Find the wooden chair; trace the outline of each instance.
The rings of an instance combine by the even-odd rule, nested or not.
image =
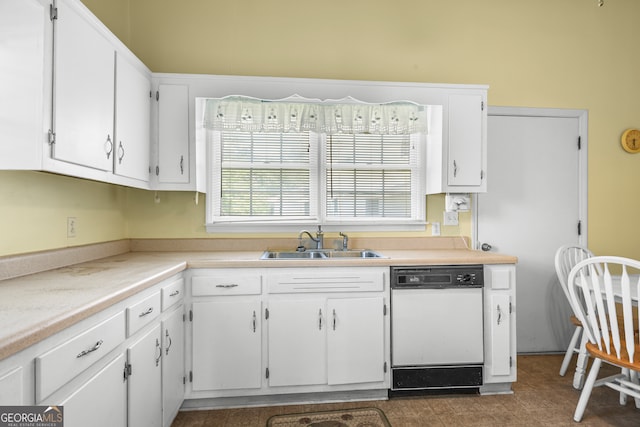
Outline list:
[[[561,288],[570,304],[573,313],[570,317],[570,322],[575,328],[560,368],[560,375],[564,377],[574,353],[578,355],[573,383],[574,388],[579,389],[583,387],[588,357],[586,349],[586,337],[583,333],[583,326],[576,316],[571,301],[568,289],[567,280],[571,269],[579,262],[583,260],[595,256],[590,250],[583,246],[571,244],[561,246],[556,252],[555,257],[555,268]]]
[[[640,261],[620,257],[604,256],[589,258],[577,263],[568,276],[569,293],[576,315],[581,322],[588,340],[586,347],[587,352],[594,360],[580,396],[574,415],[574,421],[581,421],[593,388],[604,385],[620,392],[620,403],[625,405],[627,396],[632,396],[635,400],[636,407],[640,409],[640,384],[637,377],[640,372],[640,337],[635,331],[640,327],[634,314],[634,305],[640,292]],[[597,379],[602,362],[617,366],[621,369],[621,373],[604,378]]]

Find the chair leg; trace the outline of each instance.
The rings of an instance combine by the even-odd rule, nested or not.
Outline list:
[[[587,334],[582,333],[581,341],[578,354],[576,369],[574,376],[573,387],[578,390],[582,389],[584,382],[584,378],[588,362],[588,356],[586,348],[586,344],[588,340]],[[582,326],[578,328],[582,330]]]
[[[566,373],[571,360],[576,348],[578,341],[580,338],[582,330],[582,326],[575,327],[575,329],[564,357],[560,370],[560,376],[564,376]]]
[[[587,378],[580,396],[574,415],[574,421],[580,422],[584,414],[585,409],[593,389],[596,380],[601,366],[602,360],[598,358],[595,358],[592,365],[591,369]]]

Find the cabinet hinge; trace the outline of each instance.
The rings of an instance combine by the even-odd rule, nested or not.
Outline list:
[[[385,361],[383,365],[383,372],[386,373],[387,371],[387,362]]]
[[[385,303],[383,306],[383,315],[386,316],[387,314],[387,306]]]
[[[578,150],[581,150],[581,136],[578,136]]]
[[[191,370],[189,373],[189,382],[191,382],[192,384],[193,380],[193,374]]]
[[[509,314],[512,314],[513,311],[512,304],[513,303],[509,302]]]
[[[267,308],[265,308],[265,320],[269,319],[269,309]]]
[[[191,310],[189,310],[189,320],[192,321],[193,321],[193,311]]]
[[[481,111],[484,111],[484,101],[481,101]]]
[[[125,381],[131,376],[132,372],[132,366],[130,363],[126,362],[125,363],[123,377],[123,381]]]
[[[480,176],[481,180],[484,179],[484,170],[481,170]]]
[[[514,357],[510,356],[509,365],[511,369],[513,366],[513,358]]]
[[[55,133],[50,129],[49,128],[48,135],[48,143],[51,145],[55,144]]]
[[[156,91],[156,98],[155,96],[157,102],[159,99],[159,91]]]
[[[159,176],[159,166],[156,166],[155,170],[156,174],[156,176]]]
[[[579,219],[577,226],[577,230],[578,236],[581,236],[581,222]]]
[[[186,376],[183,376],[183,385],[187,384],[186,383]]]
[[[51,21],[59,19],[58,18],[58,8],[56,7],[55,2],[51,4],[50,5],[50,19]]]
[[[267,379],[269,379],[269,369],[267,366],[265,373],[266,380]]]

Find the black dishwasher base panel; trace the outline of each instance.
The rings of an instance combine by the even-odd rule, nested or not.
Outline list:
[[[404,367],[392,368],[392,391],[401,390],[427,390],[450,389],[479,388],[483,383],[483,365],[458,365],[454,366]]]

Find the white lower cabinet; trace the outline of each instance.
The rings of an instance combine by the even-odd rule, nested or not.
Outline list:
[[[327,380],[326,352],[327,346],[327,317],[326,302],[325,298],[301,299],[290,298],[274,299],[269,300],[268,337],[268,351],[269,387],[326,384]]]
[[[161,366],[162,352],[160,325],[156,324],[152,329],[147,332],[138,340],[127,349],[127,355],[128,363],[127,367],[128,397],[128,426],[142,426],[156,427],[162,424]]]
[[[193,328],[192,367],[193,382],[192,389],[196,391],[209,390],[251,389],[261,388],[261,369],[262,345],[260,321],[261,313],[261,302],[260,297],[226,296],[212,301],[194,302],[192,310]]]
[[[481,391],[485,392],[510,390],[511,383],[515,381],[517,376],[516,361],[516,331],[515,298],[516,272],[515,265],[484,265],[484,272],[485,286],[484,291],[485,307],[484,320],[485,330],[484,334],[485,350],[484,385]]]
[[[167,316],[162,322],[162,414],[163,420],[162,425],[166,427],[170,426],[178,411],[183,401],[185,389],[184,359],[184,312],[182,304]]]
[[[125,354],[118,354],[114,359],[81,386],[66,399],[60,402],[64,409],[64,426],[69,427],[83,427],[87,426],[98,427],[104,427],[125,426],[127,422],[127,384],[123,379],[123,369],[125,362]]]
[[[0,406],[10,406],[8,405],[16,406],[25,404],[23,399],[24,391],[24,369],[21,367],[15,367],[6,372],[0,373]]]
[[[388,268],[271,268],[239,271],[230,269],[194,270],[191,282],[192,312],[190,353],[192,378],[186,398],[212,398],[284,394],[384,390],[388,389],[389,377],[386,368],[389,351],[389,318],[386,314],[385,304],[388,299]]]

